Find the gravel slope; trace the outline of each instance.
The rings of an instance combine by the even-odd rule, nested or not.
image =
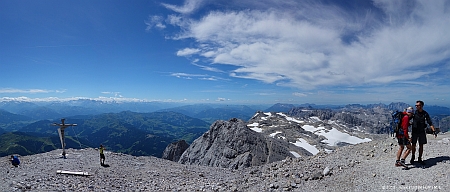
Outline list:
[[[61,150],[57,150],[41,154],[21,157],[21,166],[16,168],[9,164],[8,157],[1,157],[0,166],[0,191],[417,191],[450,191],[450,153],[449,146],[450,134],[440,135],[436,139],[429,135],[429,142],[425,147],[424,159],[427,164],[424,169],[411,165],[412,169],[406,170],[394,166],[396,152],[398,148],[396,140],[391,137],[373,135],[371,142],[342,147],[329,154],[323,153],[310,157],[292,159],[292,158],[262,166],[248,168],[243,170],[234,170],[202,166],[184,165],[153,157],[136,157],[123,154],[106,152],[106,162],[111,167],[100,167],[98,151],[92,148],[79,150],[69,149],[67,159],[60,158]],[[76,176],[56,173],[57,170],[80,171],[88,172],[92,176]]]

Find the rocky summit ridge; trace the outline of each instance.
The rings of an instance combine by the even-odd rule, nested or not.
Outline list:
[[[22,164],[18,167],[13,167],[8,161],[8,157],[1,157],[0,166],[0,191],[256,191],[350,191],[448,191],[450,175],[450,152],[449,148],[450,136],[440,134],[436,139],[428,134],[428,142],[424,154],[424,159],[426,164],[423,168],[415,162],[408,171],[394,165],[396,152],[398,147],[394,138],[383,135],[375,135],[371,137],[372,141],[340,147],[331,153],[320,152],[315,155],[296,158],[289,157],[283,160],[258,166],[239,169],[233,169],[207,166],[187,165],[149,156],[134,156],[106,151],[106,162],[110,167],[102,167],[98,161],[98,149],[89,148],[83,149],[67,149],[67,159],[60,158],[62,150],[56,150],[44,153],[20,157]],[[91,176],[80,176],[64,174],[57,174],[57,170],[79,171],[88,172]]]
[[[67,149],[67,159],[61,158],[61,150],[56,150],[45,153],[20,157],[22,162],[19,167],[13,167],[8,161],[8,157],[3,157],[0,166],[0,191],[383,191],[387,190],[396,191],[445,191],[449,189],[450,169],[450,135],[439,134],[437,138],[428,135],[428,143],[425,147],[424,158],[426,165],[422,167],[415,162],[408,171],[394,166],[396,152],[398,148],[397,140],[385,134],[374,134],[366,133],[362,126],[353,126],[327,115],[304,109],[295,113],[270,113],[258,112],[248,122],[234,118],[227,121],[220,120],[211,125],[210,130],[195,140],[189,147],[182,141],[170,144],[166,151],[167,159],[175,160],[179,157],[178,162],[147,156],[134,156],[106,151],[106,166],[100,166],[98,149],[89,148],[83,149]],[[79,176],[67,174],[57,174],[58,170],[87,172],[90,176]]]
[[[267,112],[258,112],[247,122],[234,118],[228,121],[220,120],[211,125],[210,130],[205,133],[194,141],[183,153],[177,162],[184,164],[211,166],[238,169],[248,167],[261,165],[282,160],[288,157],[294,158],[303,157],[314,155],[320,152],[331,152],[340,146],[370,141],[370,140],[364,132],[353,129],[339,122],[328,120],[322,121],[319,117],[315,116],[304,118],[296,118],[290,117],[283,113]],[[175,148],[176,142],[167,147],[165,151],[177,151],[180,153],[185,149]],[[177,161],[176,159],[162,157],[166,159]]]
[[[215,122],[207,132],[193,142],[183,154],[178,162],[184,164],[209,166],[238,169],[241,168],[261,165],[285,159],[287,157],[294,157],[294,155],[290,153],[290,150],[301,150],[285,141],[272,138],[255,132],[247,128],[246,122],[235,118],[228,121],[224,121],[220,120]]]

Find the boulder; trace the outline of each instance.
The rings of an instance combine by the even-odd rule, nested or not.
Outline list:
[[[181,141],[174,142],[168,145],[165,149],[163,153],[162,158],[165,159],[177,162],[180,158],[183,153],[189,146],[186,142],[185,140],[179,140]]]

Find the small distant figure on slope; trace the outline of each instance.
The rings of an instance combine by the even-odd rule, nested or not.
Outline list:
[[[100,162],[101,166],[102,166],[106,165],[104,164],[105,158],[104,151],[105,149],[103,145],[100,145],[99,149],[100,153]]]
[[[408,156],[412,149],[411,143],[411,139],[409,136],[408,132],[408,128],[410,124],[409,122],[413,117],[413,113],[414,111],[412,107],[408,107],[406,111],[407,112],[403,112],[403,116],[401,120],[401,125],[396,133],[396,136],[398,140],[399,147],[398,151],[396,155],[396,161],[395,166],[402,166],[406,168],[408,168],[409,167],[405,164],[405,160],[407,156]],[[402,158],[401,158],[405,145],[407,148]]]
[[[20,161],[18,157],[13,155],[12,155],[10,160],[13,166],[18,167],[20,163]]]

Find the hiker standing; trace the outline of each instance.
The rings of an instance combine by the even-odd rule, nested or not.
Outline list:
[[[103,167],[104,164],[105,158],[104,152],[105,148],[104,149],[103,145],[100,145],[99,149],[100,153],[100,163]]]
[[[409,137],[408,130],[409,124],[410,126],[409,120],[412,119],[413,115],[413,108],[408,106],[407,110],[402,114],[404,115],[401,120],[401,128],[396,134],[396,136],[398,140],[399,148],[396,157],[396,161],[395,166],[402,166],[406,167],[405,160],[406,158],[409,154],[411,150],[411,138]],[[401,156],[405,146],[407,147],[407,148],[401,159]]]
[[[414,161],[415,157],[416,146],[417,140],[419,143],[419,151],[418,162],[423,165],[425,165],[425,163],[422,159],[423,149],[423,145],[427,143],[427,141],[425,129],[427,127],[427,123],[431,128],[435,137],[437,136],[434,126],[428,113],[424,110],[423,111],[424,102],[420,100],[418,100],[415,105],[417,110],[415,111],[413,119],[412,132],[412,156],[410,161],[411,165]]]

